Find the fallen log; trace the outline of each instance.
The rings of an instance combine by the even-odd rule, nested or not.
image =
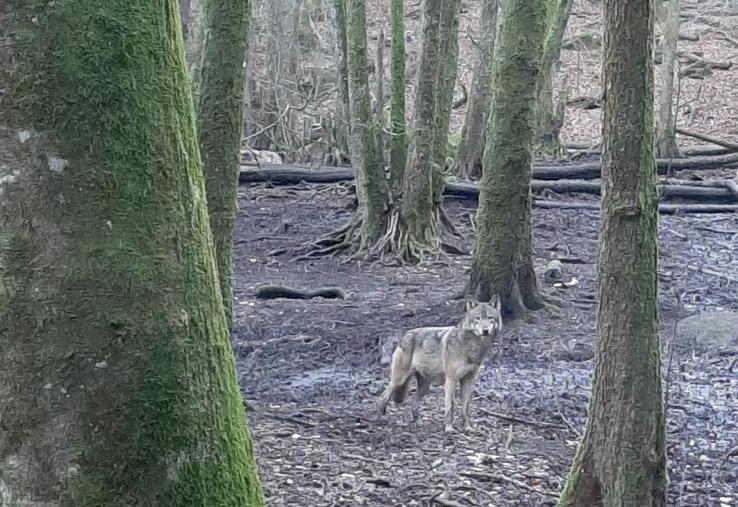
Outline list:
[[[664,214],[681,214],[704,213],[733,213],[738,212],[738,205],[732,204],[720,204],[716,205],[708,204],[659,204],[659,213]],[[533,204],[534,208],[553,209],[557,209],[588,210],[599,211],[600,207],[599,203],[572,202],[534,199]]]
[[[241,171],[241,182],[269,181],[275,184],[293,184],[302,181],[313,183],[333,183],[353,179],[351,168],[346,166],[340,167],[324,166],[312,170],[303,165],[278,165],[262,164],[263,171],[245,169]],[[577,164],[559,165],[544,165],[534,164],[532,171],[534,179],[547,180],[570,179],[596,179],[600,177],[601,161]],[[665,174],[669,171],[711,169],[719,168],[738,164],[738,152],[723,155],[672,159],[656,159],[658,174]]]
[[[704,201],[725,201],[732,202],[736,200],[731,190],[720,184],[712,186],[677,184],[660,184],[658,187],[661,198],[673,198],[692,199]],[[600,195],[601,185],[599,180],[532,180],[532,190],[538,192],[548,190],[558,193],[580,193]],[[447,195],[457,196],[476,197],[479,193],[479,186],[471,183],[455,182],[448,182],[445,187]]]
[[[727,148],[717,147],[694,146],[691,146],[680,149],[682,156],[686,157],[709,156],[723,155],[736,152],[732,149]]]
[[[278,165],[260,171],[246,169],[241,171],[240,178],[241,183],[260,182],[268,182],[279,185],[297,184],[301,182],[327,184],[353,180],[353,174],[351,168],[328,168],[318,171],[312,171],[303,167]],[[680,198],[704,201],[735,201],[732,191],[721,182],[715,182],[713,186],[678,184],[663,184],[659,186],[662,198]],[[534,191],[539,192],[547,189],[559,193],[583,193],[600,195],[600,182],[596,180],[545,180],[534,179],[531,184]],[[475,183],[457,182],[447,182],[445,189],[445,195],[468,197],[476,197],[479,193],[479,185]]]
[[[713,147],[697,145],[685,146],[687,147],[680,148],[681,157],[692,157],[711,156],[724,155],[737,152],[738,150],[724,147]],[[564,146],[567,151],[579,152],[583,151],[591,155],[601,155],[601,150],[597,144],[577,143],[572,143]]]

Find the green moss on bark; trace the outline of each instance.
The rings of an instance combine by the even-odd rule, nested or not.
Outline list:
[[[448,136],[454,88],[457,74],[459,49],[458,40],[458,32],[461,0],[444,0],[441,16],[441,28],[439,36],[439,47],[440,59],[437,72],[436,85],[435,117],[436,121],[433,146],[433,166],[435,170],[433,177],[433,195],[434,209],[439,209],[442,204],[445,181],[448,150]]]
[[[366,32],[366,0],[347,0],[347,37],[349,86],[351,125],[351,158],[355,173],[357,195],[359,200],[360,230],[360,248],[367,248],[378,240],[383,230],[384,198],[382,187],[382,175],[377,162],[376,141],[369,89]]]
[[[230,325],[232,318],[233,235],[238,203],[238,178],[240,167],[240,152],[244,96],[244,65],[247,47],[250,10],[250,0],[205,0],[200,61],[193,74],[194,103],[197,120],[197,133],[204,172],[209,219],[214,241],[221,290],[227,321]]]
[[[493,63],[491,113],[487,127],[483,174],[480,186],[480,196],[477,214],[477,233],[474,244],[472,270],[466,292],[482,300],[487,300],[496,293],[500,295],[503,310],[509,319],[520,316],[525,309],[539,309],[541,304],[532,262],[531,181],[536,89],[545,30],[545,5],[543,0],[512,0],[503,4],[501,9],[502,21]]]
[[[559,505],[582,507],[598,503],[606,507],[625,506],[663,507],[666,503],[665,419],[663,401],[658,323],[657,251],[658,223],[657,182],[654,149],[653,94],[653,1],[627,4],[613,0],[605,0],[603,84],[607,92],[604,99],[602,220],[598,258],[597,311],[597,336],[593,386],[586,432]]]
[[[405,107],[405,42],[404,19],[404,0],[391,0],[390,8],[391,30],[391,97],[390,101],[391,113],[390,119],[391,123],[390,152],[390,172],[393,189],[398,193],[401,188],[407,157],[408,136],[406,130]]]
[[[5,433],[0,434],[0,466],[12,455],[23,463],[23,474],[4,473],[3,480],[17,500],[80,506],[173,505],[263,505],[238,385],[218,281],[183,51],[178,8],[175,0],[136,0],[103,2],[80,0],[76,2],[12,2],[12,18],[0,24],[3,40],[13,42],[0,47],[3,66],[13,61],[14,71],[0,74],[0,86],[8,90],[2,104],[0,155],[18,167],[17,179],[5,188],[0,209],[1,265],[5,267],[2,287],[13,287],[15,298],[0,320],[0,345],[4,352],[0,366],[0,405]],[[31,250],[35,253],[26,270],[9,269]]]

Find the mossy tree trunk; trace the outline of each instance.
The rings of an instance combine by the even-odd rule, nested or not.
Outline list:
[[[369,89],[366,20],[366,0],[346,0],[347,65],[350,121],[350,135],[349,150],[353,168],[358,206],[352,217],[344,226],[309,245],[308,252],[303,258],[335,254],[346,250],[358,253],[370,253],[383,235],[387,225],[389,200],[388,186],[384,180],[383,168],[380,166],[377,151],[377,139]]]
[[[175,0],[24,2],[13,0],[0,13],[0,161],[0,212],[0,494],[5,505],[119,506],[140,505],[263,505],[238,385],[218,281],[183,49],[178,6]]]
[[[495,293],[500,295],[503,311],[509,319],[518,317],[527,309],[536,310],[542,307],[533,266],[531,210],[531,182],[536,91],[545,31],[545,0],[509,0],[501,5],[502,21],[495,51],[493,67],[491,113],[487,126],[484,164],[476,222],[477,233],[474,242],[472,271],[465,292],[483,301],[488,301]]]
[[[375,71],[375,99],[376,147],[377,164],[379,167],[383,178],[387,178],[385,158],[385,125],[384,118],[385,102],[384,79],[384,44],[385,42],[383,29],[380,29],[376,46]]]
[[[205,0],[203,30],[200,38],[202,42],[200,59],[193,76],[194,99],[199,146],[204,172],[210,225],[214,240],[216,259],[224,307],[229,327],[232,320],[232,310],[233,236],[238,204],[238,182],[240,166],[240,152],[244,99],[244,65],[247,49],[250,9],[250,0]]]
[[[389,162],[392,192],[398,194],[401,188],[407,159],[408,138],[406,130],[405,103],[405,42],[404,19],[404,0],[391,0],[390,8],[391,30],[391,62],[390,133],[390,147]]]
[[[348,145],[350,125],[349,92],[348,79],[347,56],[346,11],[346,0],[334,0],[333,24],[335,33],[335,45],[337,76],[338,99],[336,103],[336,115],[333,138],[337,145],[336,149],[337,155],[333,157],[335,162],[343,162],[349,151]]]
[[[574,0],[547,0],[547,8],[546,33],[537,90],[536,151],[544,158],[558,158],[561,154],[560,131],[564,121],[565,104],[558,108],[554,106],[554,91],[553,82],[560,63],[560,54],[564,35]],[[565,99],[566,93],[564,89],[561,99]]]
[[[492,65],[497,22],[498,0],[483,0],[477,43],[478,56],[473,72],[473,76],[460,142],[455,161],[455,174],[464,179],[477,179],[481,177],[483,156],[485,144],[486,123],[490,112]]]
[[[398,213],[393,217],[388,233],[390,249],[400,260],[417,261],[440,247],[439,220],[441,211],[437,200],[438,188],[443,189],[442,183],[437,180],[443,176],[443,167],[439,167],[439,153],[446,150],[439,147],[439,130],[444,130],[447,138],[448,120],[441,118],[446,107],[440,103],[448,94],[449,85],[452,95],[457,65],[452,69],[442,68],[444,64],[456,59],[458,41],[452,40],[457,32],[460,0],[428,0],[424,3],[423,38],[416,83],[407,162],[403,179],[402,196]],[[445,137],[442,145],[448,144]]]
[[[587,427],[559,502],[561,507],[660,507],[666,505],[665,417],[662,391],[658,320],[657,264],[657,183],[654,152],[653,97],[653,47],[654,1],[604,0],[603,88],[607,91],[604,98],[602,219],[598,252],[596,353]]]
[[[369,88],[366,25],[366,0],[347,0],[347,64],[349,80],[350,113],[351,121],[351,137],[350,150],[352,163],[354,168],[357,193],[359,204],[358,214],[360,219],[359,239],[359,249],[366,249],[376,242],[383,230],[385,206],[385,198],[382,185],[382,173],[377,162],[376,141]]]
[[[676,143],[675,133],[674,100],[674,79],[680,17],[680,0],[668,0],[667,5],[667,11],[664,24],[663,45],[663,57],[660,69],[662,86],[662,91],[659,98],[658,129],[656,144],[656,151],[657,157],[664,158],[680,157],[680,153]]]
[[[439,43],[440,60],[438,66],[436,82],[436,90],[435,111],[436,124],[434,132],[433,153],[433,205],[434,213],[438,214],[441,209],[445,184],[448,149],[448,140],[450,117],[453,101],[453,93],[457,75],[459,47],[458,42],[458,35],[461,0],[444,0],[441,16]]]

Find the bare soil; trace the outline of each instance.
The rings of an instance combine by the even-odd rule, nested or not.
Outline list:
[[[475,388],[472,430],[443,438],[442,389],[436,386],[424,402],[419,428],[410,427],[408,407],[391,404],[384,420],[375,415],[375,400],[387,380],[388,367],[380,363],[383,340],[420,325],[453,325],[462,315],[462,302],[449,299],[463,287],[471,261],[468,255],[453,256],[404,269],[336,258],[294,263],[294,250],[345,223],[354,197],[341,185],[272,188],[255,185],[243,188],[236,240],[234,348],[243,396],[256,409],[248,414],[259,468],[268,506],[313,506],[352,505],[554,506],[585,423],[592,361],[570,351],[573,342],[592,345],[595,324],[594,279],[599,213],[579,210],[534,210],[535,251],[539,268],[556,256],[569,258],[567,280],[575,276],[579,285],[569,289],[544,288],[570,303],[557,318],[543,312],[531,323],[508,323]],[[737,307],[738,285],[713,273],[738,277],[738,214],[720,215],[663,216],[661,222],[660,279],[663,356],[668,395],[669,505],[706,507],[738,505],[738,350],[714,350],[699,354],[672,345],[675,320],[692,313]],[[265,283],[305,289],[334,286],[346,291],[345,300],[256,300],[254,290]],[[445,206],[471,246],[474,201],[448,200]],[[674,289],[686,292],[680,309],[673,294]]]

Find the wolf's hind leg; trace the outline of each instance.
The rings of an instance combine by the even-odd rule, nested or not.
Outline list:
[[[411,374],[410,368],[411,360],[410,354],[406,353],[402,348],[398,347],[394,352],[390,372],[390,382],[378,401],[378,412],[380,416],[385,414],[387,404],[391,398],[398,404],[403,402],[406,394]]]
[[[427,378],[416,372],[415,376],[417,385],[415,398],[413,403],[412,410],[412,418],[413,422],[417,422],[419,418],[420,405],[423,397],[428,394],[430,387],[431,383],[430,379]]]

